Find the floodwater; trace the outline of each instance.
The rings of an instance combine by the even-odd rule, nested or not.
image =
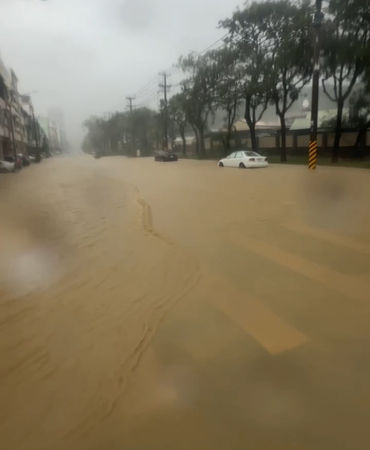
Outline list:
[[[212,162],[182,161],[175,163],[156,163],[151,159],[108,158],[97,160],[84,156],[73,158],[54,158],[16,174],[0,176],[0,446],[3,450],[217,450],[366,449],[370,447],[368,425],[370,418],[370,172],[358,169],[320,168],[313,174],[303,167],[277,165],[261,170],[220,169]]]

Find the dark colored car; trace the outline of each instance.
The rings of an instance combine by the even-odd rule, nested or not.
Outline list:
[[[174,153],[161,150],[160,151],[156,151],[154,154],[154,157],[155,161],[169,162],[178,160],[178,156],[175,154]]]
[[[18,157],[20,157],[23,166],[29,166],[31,162],[28,156],[24,154],[20,153],[19,155],[18,153]]]

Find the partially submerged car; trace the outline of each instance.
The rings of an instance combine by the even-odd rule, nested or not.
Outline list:
[[[15,170],[15,166],[14,162],[4,161],[6,160],[0,160],[0,173],[7,173],[14,172]]]
[[[155,161],[169,162],[178,160],[178,156],[174,153],[162,150],[160,150],[154,152],[154,157]]]
[[[218,163],[218,167],[225,167],[248,168],[263,168],[268,166],[267,158],[253,151],[245,150],[240,150],[232,153],[225,158],[221,159]]]

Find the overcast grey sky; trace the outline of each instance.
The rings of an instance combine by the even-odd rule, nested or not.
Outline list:
[[[89,115],[125,109],[125,96],[137,93],[143,86],[148,85],[137,99],[137,104],[152,104],[156,101],[157,93],[156,85],[159,71],[170,68],[180,55],[193,51],[201,51],[225,33],[216,26],[220,19],[230,16],[237,6],[243,4],[244,0],[36,0],[0,0],[0,53],[6,65],[14,68],[20,81],[20,89],[24,92],[39,91],[32,96],[38,113],[45,114],[49,106],[59,106],[63,108],[70,138],[74,141],[82,139],[81,123]],[[173,73],[172,82],[176,85],[180,74]]]

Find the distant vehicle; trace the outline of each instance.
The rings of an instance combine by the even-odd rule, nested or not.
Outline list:
[[[253,151],[239,150],[241,151],[236,151],[232,153],[225,158],[221,159],[218,163],[218,167],[226,167],[249,168],[263,168],[268,166],[267,158]]]
[[[154,153],[154,157],[155,161],[169,162],[178,160],[178,156],[175,154],[171,152],[168,152],[163,150],[159,150]]]
[[[14,172],[15,170],[15,166],[14,162],[10,162],[2,160],[0,160],[0,173],[5,173]]]
[[[31,155],[30,154],[28,158],[30,162],[35,163],[39,163],[41,161],[41,157],[39,156]]]
[[[10,163],[15,163],[15,168],[16,170],[20,170],[23,166],[21,157],[18,154],[15,159],[14,156],[6,156],[5,155],[4,160]]]
[[[28,156],[24,154],[20,153],[17,155],[19,156],[22,162],[23,167],[24,166],[29,166],[31,162]]]

